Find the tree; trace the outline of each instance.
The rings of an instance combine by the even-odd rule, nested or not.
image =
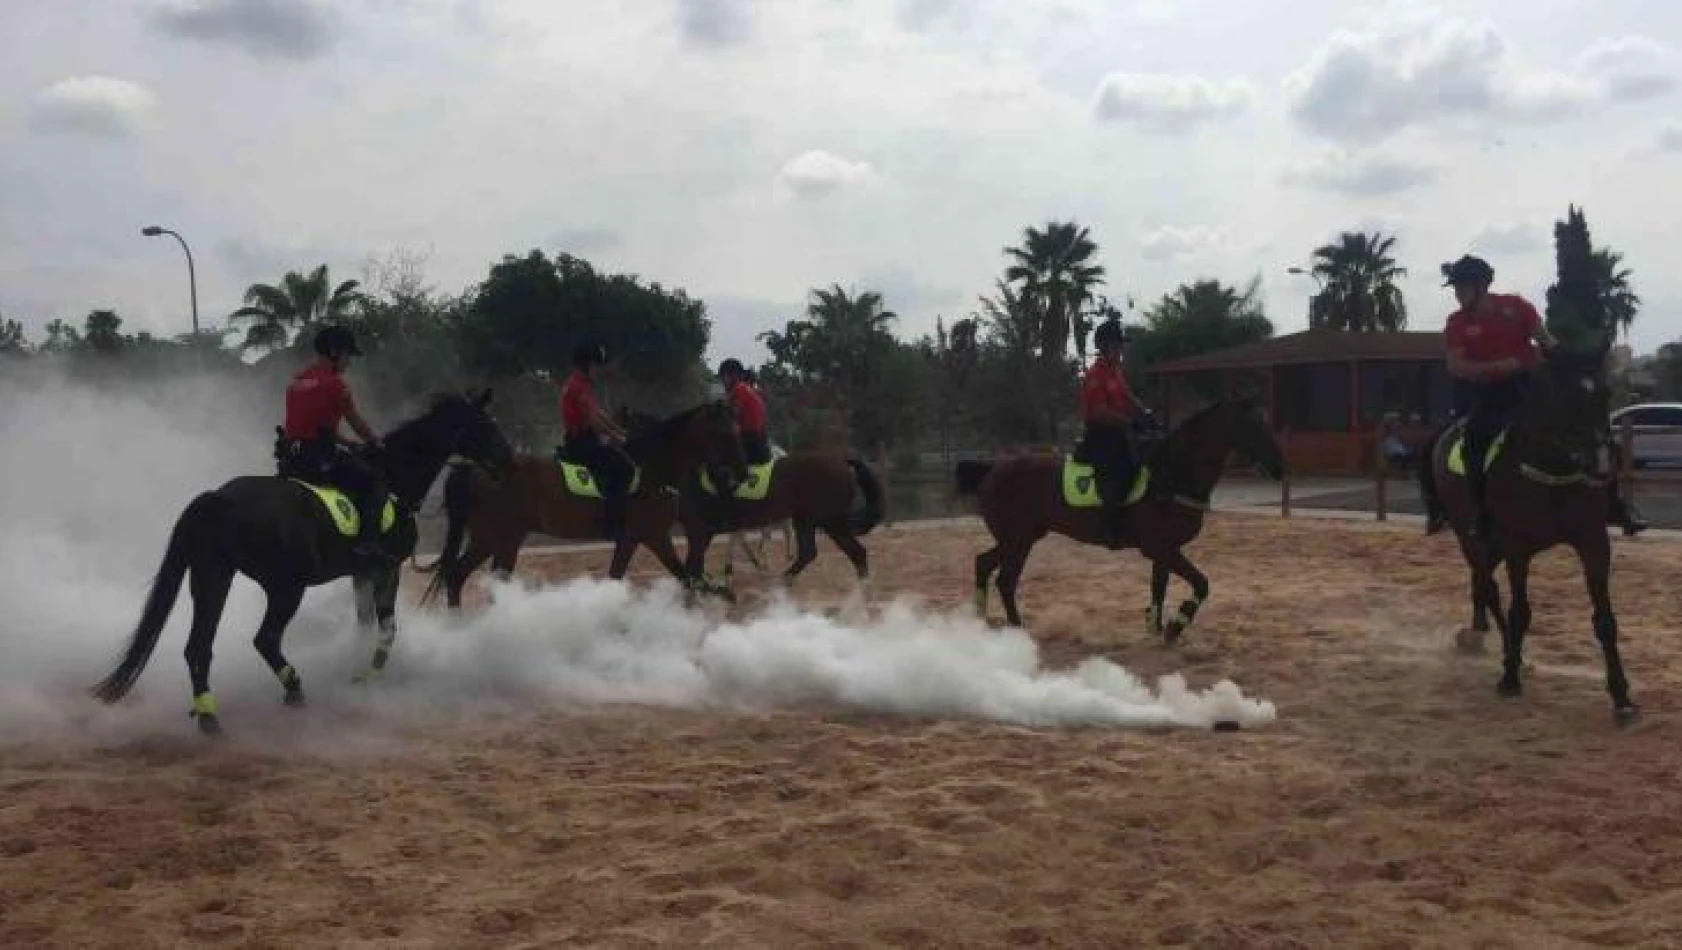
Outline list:
[[[1395,281],[1406,276],[1407,270],[1399,266],[1391,255],[1397,238],[1380,233],[1343,232],[1335,243],[1324,245],[1313,252],[1312,274],[1321,280],[1321,290],[1310,300],[1309,327],[1361,332],[1381,331],[1392,332],[1406,329],[1407,315],[1403,295]]]
[[[71,325],[62,319],[55,319],[45,326],[47,336],[41,347],[42,352],[53,353],[65,353],[78,349],[82,343],[79,332]]]
[[[701,361],[711,330],[704,303],[679,290],[668,291],[657,282],[644,286],[634,275],[611,275],[596,271],[587,261],[562,253],[552,261],[536,249],[523,257],[503,256],[460,309],[457,337],[465,370],[497,378],[508,378],[539,370],[560,375],[570,371],[573,347],[588,339],[607,348],[610,362],[623,376],[624,387],[604,381],[620,397],[635,397],[645,410],[673,411],[693,403],[702,383]]]
[[[244,294],[245,305],[230,315],[230,324],[244,323],[248,327],[241,348],[272,350],[285,346],[294,331],[305,330],[318,323],[345,322],[353,318],[362,300],[357,280],[347,280],[335,287],[331,286],[327,264],[321,264],[306,276],[296,272],[287,272],[278,285],[252,284]]]
[[[1145,312],[1145,325],[1134,337],[1129,348],[1128,368],[1142,370],[1158,363],[1270,338],[1275,330],[1265,314],[1260,294],[1260,280],[1257,276],[1242,291],[1211,279],[1182,285],[1162,298]]]
[[[19,321],[6,319],[0,319],[0,355],[7,356],[23,356],[28,354],[28,346],[23,329]]]
[[[1622,255],[1607,249],[1595,249],[1582,210],[1569,205],[1566,220],[1555,222],[1556,281],[1546,292],[1547,326],[1563,345],[1571,348],[1609,350],[1621,331],[1627,332],[1636,317],[1641,302],[1630,286],[1631,271],[1622,267]]]
[[[82,340],[87,348],[97,353],[110,354],[121,350],[127,342],[120,332],[121,319],[113,310],[93,310],[85,318]]]
[[[1080,359],[1085,360],[1089,316],[1086,309],[1096,287],[1104,283],[1104,267],[1090,263],[1098,248],[1090,238],[1089,230],[1072,221],[1062,222],[1049,221],[1043,229],[1024,228],[1021,246],[1004,248],[1005,254],[1015,262],[1006,268],[1005,281],[1017,286],[1019,295],[1039,320],[1040,361],[1049,367],[1063,361],[1072,335]]]

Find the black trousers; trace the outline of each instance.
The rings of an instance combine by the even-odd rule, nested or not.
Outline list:
[[[1464,454],[1467,471],[1475,496],[1481,505],[1484,498],[1484,476],[1483,461],[1488,448],[1499,433],[1514,421],[1528,394],[1528,377],[1518,375],[1501,380],[1473,383],[1466,387],[1467,403]]]
[[[620,451],[603,443],[598,433],[593,430],[567,435],[562,454],[568,461],[585,466],[596,480],[604,500],[604,529],[610,539],[617,540],[624,530],[626,515],[628,490],[634,469],[633,463]]]
[[[1127,432],[1119,427],[1087,423],[1078,452],[1078,456],[1094,466],[1100,496],[1106,508],[1113,512],[1120,509],[1127,496],[1136,467],[1132,444]]]
[[[327,484],[347,492],[357,504],[359,515],[359,542],[377,542],[381,534],[381,517],[389,492],[383,473],[372,462],[330,439],[318,440],[283,440],[281,447],[280,474],[285,477],[295,477]]]
[[[768,440],[765,432],[755,432],[743,431],[740,436],[747,463],[751,465],[757,465],[771,461],[771,454]]]

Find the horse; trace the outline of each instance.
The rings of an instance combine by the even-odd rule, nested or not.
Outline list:
[[[1638,719],[1639,709],[1631,698],[1617,643],[1617,623],[1610,596],[1611,552],[1607,530],[1608,498],[1606,478],[1597,474],[1609,397],[1602,371],[1605,355],[1553,349],[1534,377],[1530,396],[1504,434],[1486,469],[1486,496],[1492,536],[1486,540],[1474,536],[1475,508],[1468,479],[1450,471],[1450,458],[1457,455],[1462,424],[1449,425],[1432,440],[1419,476],[1424,497],[1441,503],[1469,569],[1473,611],[1473,626],[1457,638],[1462,649],[1480,650],[1491,613],[1502,636],[1503,658],[1498,694],[1509,699],[1522,695],[1522,647],[1532,619],[1527,586],[1530,564],[1538,554],[1561,543],[1573,549],[1581,565],[1592,608],[1592,628],[1603,653],[1606,681],[1616,723],[1624,726]],[[1495,569],[1506,563],[1511,599],[1511,610],[1503,617]],[[1461,457],[1460,469],[1476,461]]]
[[[283,634],[309,588],[352,575],[356,592],[358,624],[365,630],[378,621],[378,643],[364,682],[384,669],[396,637],[395,606],[402,560],[413,555],[417,537],[415,513],[449,456],[455,453],[498,469],[512,461],[511,447],[486,409],[492,390],[480,393],[437,395],[423,414],[398,426],[383,438],[384,450],[367,456],[385,475],[393,503],[385,510],[393,525],[381,536],[387,565],[365,568],[351,559],[355,528],[346,520],[354,510],[342,493],[320,495],[310,483],[282,476],[238,476],[193,498],[178,516],[131,641],[115,670],[92,689],[93,696],[110,705],[127,694],[146,666],[172,610],[184,578],[189,575],[194,614],[185,654],[193,696],[190,710],[203,734],[221,733],[219,710],[209,682],[213,643],[235,573],[249,577],[264,590],[268,603],[253,644],[283,686],[285,705],[300,706],[306,702],[300,675],[280,651]]]
[[[1227,396],[1202,409],[1145,452],[1144,464],[1135,480],[1135,492],[1143,479],[1143,494],[1127,506],[1131,518],[1122,547],[1135,546],[1152,565],[1151,604],[1147,613],[1147,631],[1171,644],[1189,627],[1209,593],[1209,582],[1181,550],[1200,533],[1213,491],[1234,448],[1242,451],[1271,477],[1280,478],[1284,468],[1282,453],[1252,396]],[[1052,531],[1085,544],[1106,545],[1106,515],[1090,488],[1076,489],[1086,497],[1078,508],[1069,502],[1072,457],[1055,453],[1019,457],[991,462],[960,460],[955,471],[958,496],[977,495],[980,514],[996,544],[974,558],[975,611],[985,617],[988,581],[997,570],[997,584],[1010,626],[1022,627],[1015,591],[1032,546]],[[1162,613],[1171,573],[1190,584],[1192,595],[1164,627]],[[1073,481],[1092,477],[1089,469]]]
[[[506,477],[496,478],[469,466],[456,466],[446,478],[443,497],[447,521],[445,544],[436,562],[418,570],[435,575],[420,599],[425,606],[443,589],[449,609],[459,608],[462,588],[473,572],[489,558],[494,573],[506,576],[513,571],[523,539],[533,531],[564,539],[587,539],[600,537],[604,505],[599,495],[581,496],[568,488],[554,456],[520,455]],[[625,450],[639,470],[638,480],[627,501],[625,534],[615,547],[608,572],[611,579],[622,579],[638,546],[647,546],[672,576],[689,587],[689,578],[672,542],[672,528],[678,517],[676,485],[688,472],[707,468],[720,480],[733,484],[745,476],[746,463],[733,415],[723,403],[708,402],[641,428],[626,441]]]
[[[879,525],[885,513],[882,483],[868,465],[856,457],[834,452],[800,451],[781,455],[756,468],[744,486],[759,485],[758,493],[720,491],[691,474],[680,487],[679,518],[686,536],[686,572],[692,584],[733,601],[731,586],[714,584],[705,573],[705,558],[712,539],[719,534],[790,523],[796,542],[795,557],[782,572],[779,582],[787,588],[816,558],[816,532],[822,530],[849,559],[862,586],[869,582],[868,552],[858,540]],[[853,512],[855,496],[862,496],[863,509]]]

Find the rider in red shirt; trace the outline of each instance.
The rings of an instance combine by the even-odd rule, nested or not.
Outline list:
[[[1128,426],[1135,421],[1154,422],[1154,417],[1137,399],[1128,386],[1122,372],[1122,359],[1125,334],[1119,321],[1110,319],[1094,331],[1093,340],[1098,356],[1083,378],[1080,394],[1081,412],[1086,428],[1077,455],[1094,466],[1104,510],[1107,541],[1112,548],[1121,546],[1125,533],[1125,511],[1123,504],[1130,488],[1136,462]]]
[[[559,404],[565,440],[558,454],[590,470],[598,485],[604,500],[604,532],[609,540],[618,542],[624,532],[628,490],[634,468],[631,461],[617,446],[625,441],[626,435],[599,406],[593,388],[593,367],[607,362],[605,347],[587,342],[576,345],[573,356],[574,369],[561,386]]]
[[[1490,531],[1485,495],[1484,457],[1492,440],[1513,422],[1527,395],[1531,374],[1541,363],[1544,350],[1558,346],[1535,307],[1519,295],[1490,293],[1494,270],[1484,260],[1469,255],[1442,267],[1446,286],[1452,286],[1459,308],[1448,319],[1444,330],[1449,373],[1463,386],[1470,405],[1460,407],[1466,418],[1463,455],[1478,514],[1473,531],[1486,538]],[[1648,527],[1618,493],[1616,478],[1610,484],[1612,521],[1624,525],[1626,534],[1634,534]],[[1435,533],[1446,520],[1434,498],[1428,498],[1427,533]]]
[[[750,382],[749,375],[739,360],[732,358],[723,361],[718,372],[726,393],[726,397],[734,410],[746,459],[749,464],[762,464],[771,460],[770,450],[766,430],[766,410],[763,398]]]
[[[285,413],[276,450],[282,476],[325,482],[349,492],[359,505],[359,536],[351,554],[360,560],[377,562],[387,559],[380,547],[381,517],[388,493],[382,471],[365,455],[345,450],[354,445],[339,434],[340,421],[347,421],[361,439],[361,447],[381,451],[384,445],[359,412],[343,375],[352,357],[362,355],[351,332],[343,327],[329,326],[319,330],[312,342],[318,358],[291,379],[285,394]]]

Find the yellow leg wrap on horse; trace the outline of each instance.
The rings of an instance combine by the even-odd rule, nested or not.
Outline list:
[[[988,600],[988,592],[986,587],[979,587],[975,589],[973,596],[973,602],[975,609],[978,614],[985,614]]]
[[[1162,606],[1158,603],[1153,603],[1148,607],[1146,612],[1147,618],[1147,627],[1149,632],[1154,634],[1160,631],[1162,623]]]
[[[192,701],[192,713],[195,715],[214,716],[218,715],[218,708],[217,703],[212,693],[208,691],[195,696]]]
[[[299,676],[293,667],[289,665],[277,671],[276,675],[283,687],[290,689],[298,685],[299,681]]]

